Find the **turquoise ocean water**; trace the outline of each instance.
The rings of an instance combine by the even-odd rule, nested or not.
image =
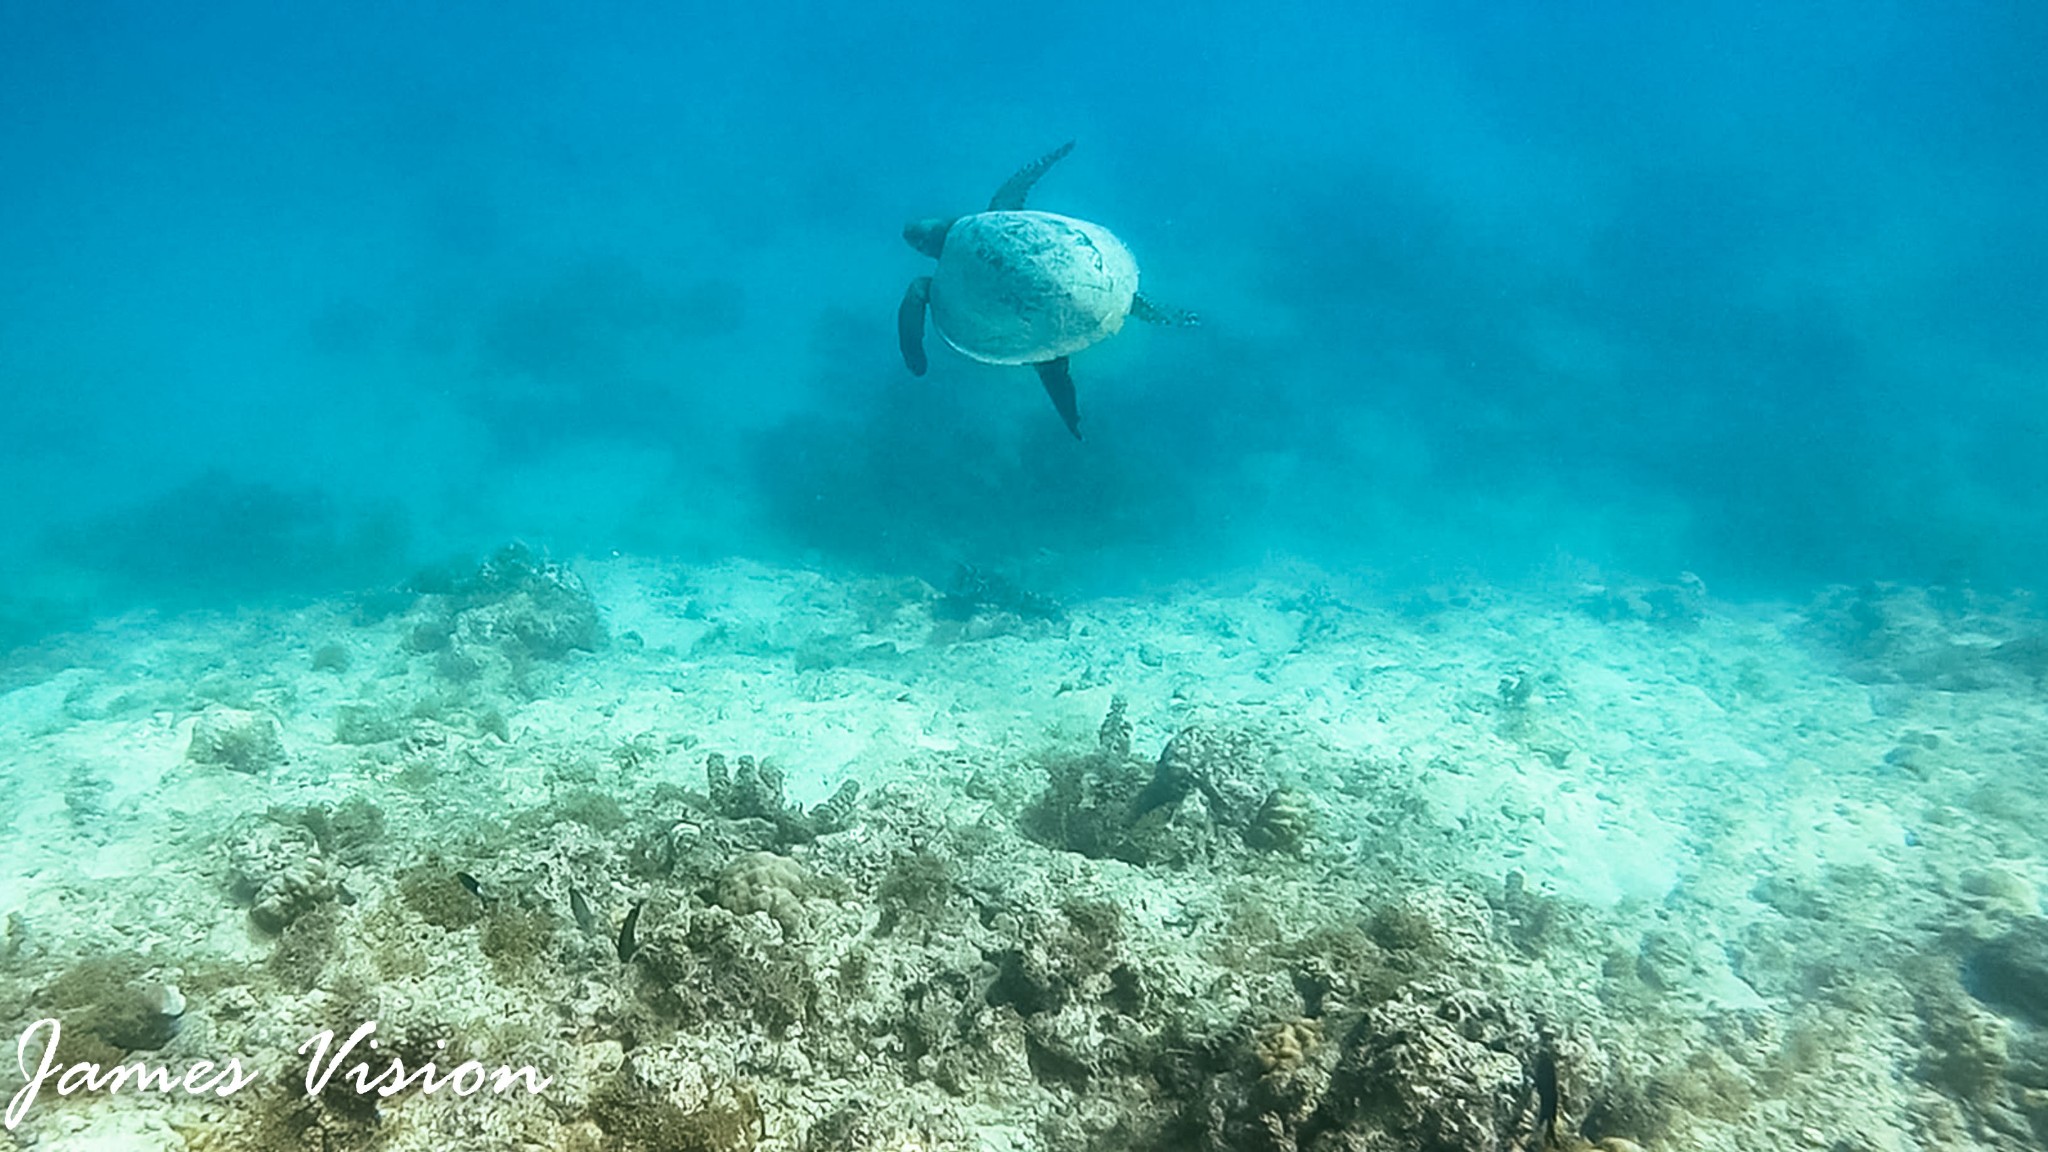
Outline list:
[[[453,1148],[1310,1152],[1479,1149],[2024,1149],[2048,1145],[2048,631],[2037,598],[2048,563],[2048,11],[2029,4],[1075,4],[1020,6],[0,3],[0,1042],[18,1040],[6,1140],[41,1149]],[[1070,435],[1032,367],[979,363],[948,343],[947,267],[903,242],[906,221],[980,213],[1014,171],[1071,140],[1028,205],[1109,228],[1135,257],[1143,297],[1200,325],[1132,323],[1069,358],[1083,439]],[[253,1083],[203,1095],[112,1084],[97,1070],[237,1059]],[[307,1038],[375,1023],[362,1081],[308,1082]],[[907,285],[937,274],[922,376],[907,369],[896,329]],[[543,1090],[427,1088],[468,1061],[543,1074]]]

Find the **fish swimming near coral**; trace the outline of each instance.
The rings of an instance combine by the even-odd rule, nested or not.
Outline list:
[[[616,948],[621,963],[630,963],[637,950],[636,927],[643,903],[637,901],[628,912],[619,931]]]

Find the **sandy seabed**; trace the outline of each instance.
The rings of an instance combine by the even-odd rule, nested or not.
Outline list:
[[[61,1065],[240,1061],[253,1083],[228,1095],[42,1088],[4,1140],[39,1149],[532,1149],[1063,1152],[1570,1149],[2029,1149],[2048,1143],[2048,865],[2048,640],[2023,605],[1911,588],[1832,589],[1804,605],[1724,605],[1691,580],[1631,584],[1581,573],[1529,588],[1443,587],[1391,595],[1297,564],[1136,599],[1059,605],[972,572],[948,588],[731,562],[691,568],[626,558],[561,565],[515,549],[397,590],[299,609],[130,617],[11,656],[0,670],[0,1036],[59,1019]],[[340,1076],[309,1094],[303,1041],[375,1020],[370,1069],[533,1066],[546,1089],[363,1095]]]

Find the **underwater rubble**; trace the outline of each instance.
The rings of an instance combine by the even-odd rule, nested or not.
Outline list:
[[[1877,687],[1904,685],[1965,692],[1996,688],[2039,689],[2048,684],[2048,622],[2036,617],[2030,598],[1989,595],[1966,588],[1918,588],[1872,583],[1856,587],[1834,587],[1817,596],[1804,612],[1804,632],[1825,648],[1836,653],[1846,674]]]
[[[51,904],[9,913],[0,962],[0,1026],[64,1012],[67,1054],[106,1063],[151,1053],[269,1052],[266,1083],[226,1105],[162,1114],[187,1149],[535,1147],[612,1152],[898,1152],[905,1147],[1052,1152],[1411,1152],[1917,1146],[2032,1147],[2048,1133],[2048,923],[2021,866],[1979,865],[1921,892],[1872,867],[1801,871],[1798,855],[1704,861],[1661,899],[1601,903],[1559,892],[1494,849],[1587,779],[1605,788],[1584,673],[1537,646],[1472,663],[1444,715],[1455,737],[1436,746],[1349,748],[1256,701],[1192,705],[1160,687],[1167,661],[1082,655],[1110,684],[1086,690],[1090,721],[1000,745],[905,743],[893,762],[801,751],[766,725],[724,727],[705,684],[758,675],[813,643],[714,651],[692,642],[720,627],[717,607],[691,606],[670,642],[629,640],[569,568],[517,546],[376,597],[271,642],[303,671],[290,692],[233,662],[180,690],[164,747],[162,858],[180,860],[177,926],[143,925],[135,906],[70,926]],[[294,1087],[292,1044],[374,1018],[381,1062],[530,1061],[554,1077],[546,1094],[476,1103]],[[905,637],[913,612],[849,606],[848,616],[884,621],[918,675],[884,697],[902,707],[997,646],[1034,642],[1007,625],[970,637],[933,597],[911,590],[930,611],[928,649]],[[1308,593],[1274,599],[1279,659],[1373,642],[1373,609]],[[1953,739],[1919,726],[1868,756],[1873,796],[1963,771]],[[1440,796],[1473,770],[1461,757],[1566,781],[1539,802],[1499,793],[1454,816]],[[107,692],[66,701],[80,723],[133,732],[157,713]],[[106,772],[76,774],[66,800],[80,822],[128,801]],[[1718,623],[1581,611],[1586,627],[1673,622],[1695,644]],[[1765,1117],[1845,1117],[1815,1145],[1810,1120],[1775,1129]],[[882,679],[879,661],[795,673]],[[1075,647],[1047,620],[1035,642]]]

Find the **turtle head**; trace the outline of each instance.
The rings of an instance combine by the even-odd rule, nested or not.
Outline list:
[[[910,246],[926,256],[937,259],[942,255],[945,237],[955,220],[950,218],[926,218],[906,223],[902,234]]]

